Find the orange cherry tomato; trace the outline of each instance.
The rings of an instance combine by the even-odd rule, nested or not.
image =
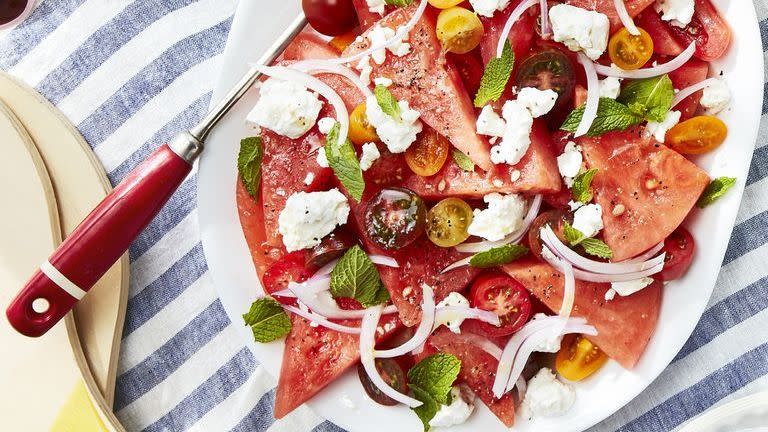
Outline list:
[[[606,354],[588,340],[581,335],[572,334],[564,337],[561,348],[557,354],[555,364],[557,372],[565,378],[571,381],[579,381],[584,379],[591,375],[598,370],[606,363],[607,359]]]
[[[406,150],[405,157],[405,161],[414,173],[420,176],[426,177],[431,176],[439,172],[447,160],[451,146],[447,139],[433,130],[429,130],[421,134],[416,141]]]
[[[654,46],[652,38],[645,30],[638,28],[640,35],[632,35],[626,28],[622,28],[613,35],[609,42],[608,49],[610,60],[623,70],[635,70],[641,68],[652,57],[654,50]]]
[[[667,132],[665,142],[671,148],[683,154],[702,154],[710,151],[720,146],[724,141],[727,135],[727,127],[724,122],[717,118],[712,116],[697,116],[681,123],[675,126]]]
[[[328,43],[332,47],[336,50],[341,54],[348,47],[354,42],[358,35],[358,30],[354,30],[332,38]]]
[[[368,122],[365,103],[362,103],[354,109],[350,115],[350,122],[348,135],[350,140],[356,145],[361,146],[366,143],[379,141],[379,138],[374,127]]]

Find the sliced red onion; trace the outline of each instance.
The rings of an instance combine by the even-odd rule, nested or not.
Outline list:
[[[636,36],[640,35],[640,31],[638,30],[632,18],[629,14],[624,3],[624,0],[614,0],[615,8],[620,19],[623,25],[628,31],[631,34]]]
[[[518,395],[518,399],[521,400],[523,399],[527,390],[527,384],[525,378],[522,376],[520,376],[517,381],[515,385],[517,389]]]
[[[411,19],[404,25],[398,28],[395,35],[378,46],[371,47],[351,56],[334,59],[329,59],[328,61],[338,64],[353,63],[369,55],[378,50],[387,48],[401,40],[405,37],[418,22],[422,16],[428,4],[428,0],[422,0]]]
[[[548,11],[548,0],[540,0],[540,8],[541,16],[540,14],[541,26],[541,34],[542,38],[547,39],[551,36],[551,29],[549,24]]]
[[[589,131],[597,115],[599,104],[600,94],[598,77],[595,68],[595,63],[584,54],[580,52],[578,55],[578,60],[585,70],[587,81],[587,97],[583,114],[580,122],[575,133],[575,137],[586,135]]]
[[[441,325],[451,321],[466,319],[476,319],[496,326],[500,326],[500,319],[494,312],[476,308],[472,308],[464,306],[446,306],[437,308],[434,321],[433,329],[438,327]]]
[[[430,285],[422,284],[422,294],[423,298],[422,305],[422,318],[420,323],[411,339],[396,348],[374,352],[374,356],[380,358],[392,358],[407,354],[423,344],[431,333],[435,319],[435,308],[434,293]]]
[[[310,279],[312,279],[323,276],[329,275],[338,263],[339,259],[334,259],[320,268],[315,273]]]
[[[442,270],[441,273],[442,274],[449,272],[458,268],[460,268],[469,265],[473,256],[469,256],[467,257],[459,260],[451,264]]]
[[[345,333],[356,334],[360,334],[360,328],[356,327],[351,327],[332,322],[328,320],[324,317],[314,313],[305,311],[297,307],[289,305],[282,306],[287,310],[312,322],[335,331]]]
[[[268,66],[253,64],[252,67],[267,76],[288,81],[292,81],[302,85],[307,88],[316,92],[325,98],[334,108],[339,126],[338,142],[345,142],[348,136],[349,124],[349,115],[345,104],[342,99],[335,90],[320,80],[306,73],[282,66]]]
[[[412,408],[421,406],[422,402],[401,393],[390,386],[383,380],[375,366],[375,337],[378,325],[382,312],[381,306],[377,306],[368,309],[363,317],[361,324],[360,342],[359,345],[361,362],[372,383],[384,393],[391,398]]]
[[[575,298],[575,279],[573,266],[566,261],[561,261],[561,269],[564,275],[564,287],[563,302],[559,311],[558,315],[565,318],[569,318],[573,309]]]
[[[592,282],[601,283],[624,282],[631,281],[654,275],[660,272],[665,264],[661,263],[656,266],[639,272],[633,272],[622,274],[604,274],[594,273],[578,269],[573,269],[574,279]],[[546,254],[541,255],[548,263],[560,271],[560,263],[565,261],[559,261],[556,253],[550,249],[548,245],[543,245],[543,248],[552,253],[553,257]]]
[[[521,3],[512,11],[501,33],[498,43],[496,57],[500,58],[502,55],[504,46],[509,37],[513,25],[523,14],[529,8],[539,3],[540,0],[526,0]]]
[[[644,253],[633,258],[623,261],[626,262],[642,262],[650,259],[658,254],[664,247],[664,243],[663,241],[658,244]]]
[[[386,267],[399,268],[399,264],[394,258],[383,255],[370,255],[369,257],[374,264],[386,266]]]
[[[543,195],[536,195],[533,199],[526,215],[523,221],[522,227],[518,230],[499,241],[484,241],[462,244],[455,247],[456,250],[463,253],[477,253],[486,251],[496,247],[519,242],[524,237],[531,225],[538,215],[542,204],[543,199]]]
[[[674,97],[671,108],[673,108],[683,100],[688,97],[699,91],[704,89],[717,82],[718,82],[718,78],[709,78],[697,83],[690,86],[677,92]]]
[[[477,346],[497,360],[501,359],[502,349],[492,341],[485,337],[470,333],[452,335],[460,343],[471,344]]]
[[[360,78],[359,74],[348,67],[330,62],[327,60],[304,60],[292,64],[288,67],[312,74],[313,75],[317,73],[329,73],[339,75],[345,77],[361,91],[365,97],[372,96],[373,94],[368,85],[365,84]]]
[[[617,68],[598,64],[594,64],[596,70],[600,75],[620,78],[635,79],[641,79],[655,77],[669,73],[679,68],[692,58],[696,50],[695,42],[692,42],[682,53],[670,61],[659,66],[631,71],[627,71]]]
[[[288,287],[302,303],[303,303],[312,311],[326,318],[333,319],[360,319],[365,314],[365,310],[346,310],[339,308],[335,301],[332,299],[331,294],[326,291],[312,291],[312,288],[308,286],[306,282],[300,283],[290,282]],[[397,308],[392,305],[383,309],[384,314],[397,313]],[[328,296],[325,302],[320,296]]]

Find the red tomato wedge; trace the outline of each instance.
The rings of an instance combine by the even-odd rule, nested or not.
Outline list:
[[[458,70],[453,63],[441,54],[441,46],[435,33],[436,24],[435,11],[429,7],[410,34],[411,53],[400,57],[388,53],[386,61],[380,66],[371,61],[373,68],[373,77],[385,76],[393,80],[393,85],[388,88],[397,99],[408,101],[411,107],[420,112],[422,121],[449,139],[456,148],[461,150],[484,170],[491,170],[493,165],[490,159],[489,145],[486,139],[476,134],[475,126],[476,117],[472,101],[465,89]],[[379,24],[394,29],[408,21],[416,9],[418,5],[415,1],[411,6],[399,9],[384,18]],[[342,55],[352,55],[368,47],[370,43],[366,40],[353,44]]]
[[[381,19],[381,15],[375,12],[371,12],[368,5],[366,0],[352,0],[355,9],[357,14],[359,23],[362,30],[366,30],[374,24]]]
[[[678,153],[650,139],[641,138],[642,131],[635,128],[623,132],[609,133],[597,138],[584,137],[579,139],[587,166],[599,169],[592,183],[592,189],[595,193],[597,202],[603,207],[604,239],[613,251],[613,261],[620,261],[631,258],[651,248],[665,239],[682,223],[709,182],[707,173]],[[624,211],[615,216],[613,211],[618,204],[624,205]]]
[[[690,60],[682,66],[669,74],[671,80],[675,89],[681,90],[706,79],[709,71],[709,64],[701,60],[695,58]],[[699,104],[703,91],[699,91],[688,97],[679,103],[674,109],[681,112],[681,122],[694,116],[699,108]]]
[[[565,3],[582,8],[596,11],[604,14],[609,18],[611,25],[611,35],[623,26],[614,5],[614,0],[567,0]],[[648,7],[653,4],[655,0],[624,0],[627,11],[631,17],[635,17]]]
[[[543,121],[536,119],[531,135],[531,145],[522,160],[515,167],[504,164],[494,166],[492,170],[484,172],[466,172],[449,158],[442,170],[432,177],[411,176],[404,181],[403,186],[413,190],[423,198],[431,200],[437,200],[450,196],[458,196],[469,199],[479,199],[488,193],[497,192],[506,194],[511,193],[558,193],[562,185],[555,156],[551,149],[551,138]],[[518,171],[520,176],[513,177],[513,171]]]
[[[479,17],[485,29],[484,36],[480,44],[480,50],[483,61],[486,65],[491,59],[496,57],[498,44],[503,28],[511,13],[514,9],[522,0],[513,0],[504,10],[496,12],[492,18]],[[537,33],[534,27],[537,25],[537,16],[533,11],[537,10],[532,8],[529,12],[524,14],[512,27],[509,37],[515,56],[518,61],[526,56]]]
[[[634,368],[641,356],[656,327],[662,298],[662,284],[657,282],[628,297],[616,296],[612,301],[605,301],[604,295],[611,285],[577,281],[576,286],[575,305],[571,315],[584,318],[598,330],[598,336],[588,338],[609,356],[628,369]],[[553,311],[558,311],[562,304],[564,283],[563,276],[546,263],[527,258],[504,266],[504,270],[521,283],[537,298]]]
[[[496,399],[492,392],[493,383],[498,365],[498,361],[480,348],[475,345],[461,342],[445,327],[441,327],[433,333],[428,342],[433,347],[439,351],[456,356],[461,362],[462,367],[459,373],[459,379],[469,386],[480,399],[498,418],[505,426],[510,427],[514,424],[515,410],[515,403],[512,391],[506,394],[500,399]]]
[[[711,61],[721,58],[727,51],[730,45],[731,39],[731,30],[726,22],[720,15],[710,0],[695,0],[695,10],[693,18],[690,24],[684,28],[680,28],[670,25],[667,26],[675,36],[683,45],[687,46],[692,42],[696,42],[696,47],[695,56],[700,59],[706,61]]]
[[[651,6],[637,16],[634,20],[635,24],[649,33],[654,44],[654,53],[658,55],[669,56],[676,56],[683,52],[686,47],[678,40],[670,29],[668,24],[662,21],[660,15]]]

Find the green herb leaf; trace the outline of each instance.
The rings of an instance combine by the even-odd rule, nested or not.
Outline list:
[[[398,7],[404,7],[408,6],[413,3],[413,0],[385,0],[386,4]]]
[[[408,372],[408,380],[409,386],[416,399],[424,403],[423,405],[414,409],[415,412],[423,422],[425,431],[429,430],[429,422],[439,410],[439,405],[449,403],[449,393],[456,379],[461,368],[461,362],[456,356],[445,353],[437,353],[424,359],[412,367]]]
[[[378,104],[384,113],[393,118],[399,121],[401,120],[401,114],[400,107],[396,98],[392,94],[387,87],[381,85],[377,85],[374,90],[374,94]]]
[[[572,188],[572,195],[574,200],[578,202],[587,203],[591,202],[593,195],[590,189],[592,181],[598,170],[594,168],[579,174],[574,178]]]
[[[240,143],[240,148],[237,161],[238,173],[246,189],[254,199],[258,199],[262,168],[261,166],[264,154],[261,136],[244,138]]]
[[[501,57],[494,57],[488,63],[483,74],[479,88],[474,101],[475,106],[479,108],[484,106],[490,102],[498,100],[503,93],[509,80],[514,64],[515,57],[510,43],[507,41],[504,46]]]
[[[331,272],[330,291],[334,298],[343,297],[354,298],[365,308],[383,303],[389,300],[389,295],[380,278],[377,268],[360,246],[356,244],[344,254]]]
[[[339,124],[337,122],[326,137],[326,146],[318,151],[325,151],[330,166],[333,170],[335,174],[350,196],[359,202],[365,189],[365,183],[357,155],[351,142],[348,138],[345,143],[338,143]]]
[[[453,149],[452,155],[455,163],[463,170],[469,172],[473,172],[475,168],[475,164],[466,154],[461,151],[457,149]]]
[[[430,430],[430,421],[437,413],[440,409],[440,404],[427,391],[416,385],[409,383],[409,389],[413,392],[414,398],[424,403],[420,406],[412,409],[422,422],[425,432]]]
[[[674,96],[674,92],[673,83],[667,74],[662,76],[632,81],[623,88],[617,100],[625,105],[634,113],[648,120],[662,122],[671,107]]]
[[[598,136],[610,131],[619,130],[624,130],[643,121],[643,117],[633,112],[626,106],[610,98],[600,98],[596,117],[587,134],[589,136]],[[583,105],[570,113],[561,127],[561,129],[569,132],[576,132],[584,113],[585,108]]]
[[[516,244],[509,244],[475,254],[470,261],[470,266],[478,268],[490,268],[510,263],[528,254],[529,250],[527,247]]]
[[[573,228],[571,224],[567,221],[564,221],[563,231],[567,242],[572,246],[575,246],[581,243],[586,237],[582,232],[577,229]]]
[[[720,177],[711,181],[709,185],[705,189],[698,201],[697,206],[701,208],[705,208],[720,198],[730,189],[734,186],[737,180],[736,178],[728,177]]]
[[[601,258],[608,259],[612,258],[612,251],[608,245],[601,240],[596,238],[585,238],[580,243],[586,253],[590,255],[596,256]]]
[[[245,325],[251,327],[254,337],[257,342],[266,343],[271,342],[287,335],[291,329],[291,321],[281,305],[277,301],[270,297],[262,297],[253,302],[248,313],[243,315]]]

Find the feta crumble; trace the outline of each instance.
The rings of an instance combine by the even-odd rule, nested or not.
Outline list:
[[[311,92],[302,86],[296,83],[273,78],[269,78],[260,86],[259,100],[247,116],[247,122],[272,131],[280,135],[295,139],[304,135],[314,126],[323,104],[315,93]]]
[[[378,14],[383,16],[385,12],[386,0],[366,0],[366,3],[370,12],[374,13],[378,13]]]
[[[453,386],[450,393],[451,404],[447,405],[441,405],[439,410],[429,422],[430,427],[448,427],[464,423],[470,416],[474,409],[474,396],[466,386]]]
[[[727,108],[731,99],[731,94],[729,89],[724,80],[718,79],[704,89],[700,103],[703,108],[705,108],[707,114],[711,115],[715,115],[721,112]]]
[[[516,194],[502,195],[498,193],[492,193],[484,196],[483,201],[488,204],[488,208],[484,210],[478,209],[474,210],[474,217],[472,222],[468,228],[468,234],[478,236],[490,241],[497,241],[502,239],[513,232],[521,228],[526,211],[526,202],[521,196]]]
[[[479,15],[491,18],[495,12],[503,10],[509,4],[510,0],[470,0],[473,10]]]
[[[662,13],[661,20],[670,22],[672,25],[683,28],[690,24],[691,21],[694,14],[695,4],[695,0],[656,0],[654,7],[657,13]]]
[[[321,134],[327,135],[331,131],[333,127],[336,123],[336,119],[329,117],[324,117],[318,121],[318,129]]]
[[[554,41],[564,43],[572,52],[583,51],[591,60],[597,60],[604,52],[607,47],[610,24],[607,16],[601,13],[564,4],[558,4],[549,9],[549,16],[552,27]]]
[[[559,351],[562,343],[563,335],[556,327],[551,333],[544,335],[547,337],[540,339],[534,349],[535,352],[550,353],[555,353]],[[533,320],[538,320],[546,318],[547,314],[539,313],[533,317]],[[545,250],[550,253],[549,249]]]
[[[362,82],[366,84],[370,83],[371,79],[371,75],[373,71],[373,69],[370,63],[370,56],[365,56],[361,58],[355,67],[360,73],[360,78]]]
[[[558,96],[557,92],[550,89],[544,90],[543,91],[533,87],[525,87],[518,92],[517,99],[518,103],[519,103],[530,111],[533,118],[538,118],[550,112],[556,103]]]
[[[392,80],[386,77],[378,77],[374,79],[374,84],[377,85],[381,85],[385,87],[389,87],[393,84]]]
[[[573,184],[573,180],[579,173],[582,167],[583,159],[582,152],[575,142],[571,141],[566,144],[566,145],[562,154],[557,157],[557,161],[558,169],[566,185],[570,188]]]
[[[614,77],[608,77],[602,80],[599,80],[599,91],[600,97],[609,98],[614,100],[619,96],[620,92],[621,79]]]
[[[314,180],[315,176],[314,173],[310,172],[308,172],[304,180],[304,184],[308,186],[311,185]]]
[[[470,305],[469,300],[461,294],[457,292],[452,292],[436,305],[438,309],[442,307],[451,306],[469,307]],[[447,321],[441,322],[436,322],[436,326],[443,324],[451,331],[457,334],[461,333],[460,327],[464,321],[462,314],[457,316],[451,316]]]
[[[323,168],[328,168],[329,166],[329,161],[328,161],[326,152],[324,147],[321,147],[317,149],[316,161],[319,166]]]
[[[572,385],[559,381],[551,370],[547,368],[543,368],[528,382],[526,393],[521,406],[520,413],[523,417],[532,418],[533,416],[552,417],[560,416],[569,411],[575,401],[576,395],[575,391]]]
[[[681,111],[669,111],[662,122],[648,121],[645,132],[647,136],[653,136],[658,142],[663,143],[665,142],[665,137],[667,132],[678,123],[681,117]]]
[[[388,50],[393,54],[399,57],[406,55],[411,52],[411,45],[404,40],[407,40],[407,36],[402,39],[392,44],[388,47],[375,50],[371,55],[374,62],[379,65],[383,64],[386,59],[386,51]],[[373,47],[379,46],[383,44],[388,40],[392,38],[396,35],[396,30],[376,24],[368,33],[367,37],[370,42],[370,46]],[[401,30],[399,26],[398,31]]]
[[[533,117],[530,111],[524,106],[517,101],[508,101],[504,104],[502,115],[506,123],[505,131],[501,142],[491,148],[491,161],[496,164],[506,163],[510,165],[514,165],[518,163],[526,153],[530,145],[530,135],[533,124]]]
[[[645,277],[640,279],[630,281],[620,282],[611,282],[611,288],[614,292],[619,294],[621,296],[628,296],[633,294],[645,288],[653,283],[654,279],[649,277]]]
[[[331,233],[338,226],[346,223],[350,210],[347,198],[336,188],[329,191],[321,192],[301,192],[295,193],[288,197],[285,207],[281,212],[278,219],[278,229],[283,238],[283,242],[288,252],[300,250],[316,246],[321,242],[322,238]]]
[[[376,160],[380,158],[380,153],[375,143],[367,143],[362,146],[362,153],[360,159],[360,166],[363,171],[367,171],[373,164]]]
[[[483,106],[483,108],[476,122],[476,129],[478,134],[496,137],[502,137],[506,128],[506,123],[494,110],[490,105]]]
[[[380,139],[384,142],[391,153],[404,153],[416,139],[417,135],[422,131],[423,125],[419,119],[420,113],[410,108],[407,101],[399,101],[398,104],[400,108],[400,120],[394,118],[388,115],[382,110],[377,101],[375,96],[369,96],[366,101],[366,113],[370,125],[374,127]]]
[[[604,227],[602,219],[602,208],[600,204],[588,204],[575,210],[572,226],[587,237],[593,237]]]

